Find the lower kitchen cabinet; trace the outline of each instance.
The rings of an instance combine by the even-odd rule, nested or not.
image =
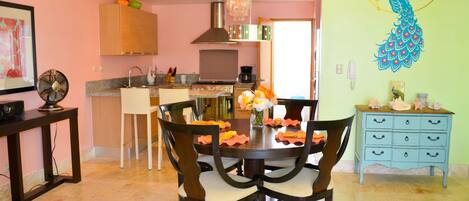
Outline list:
[[[434,176],[434,167],[441,169],[443,173],[443,186],[447,187],[448,165],[452,118],[453,113],[447,110],[443,109],[437,111],[429,109],[420,110],[398,111],[393,111],[388,107],[384,107],[380,109],[370,109],[364,105],[356,105],[357,115],[355,162],[355,173],[359,173],[360,177],[360,183],[364,183],[364,173],[367,166],[374,164],[380,164],[392,168],[405,169],[430,167],[430,175]]]

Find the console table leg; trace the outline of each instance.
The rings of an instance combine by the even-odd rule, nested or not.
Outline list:
[[[72,162],[73,182],[77,183],[81,181],[80,155],[79,140],[78,124],[77,115],[75,115],[70,118],[70,132],[71,148]]]
[[[359,180],[360,184],[363,184],[364,180],[364,168],[362,164],[360,164],[360,171],[359,169],[360,179]]]
[[[430,176],[434,176],[435,174],[435,169],[434,171],[435,167],[434,166],[430,166],[430,174],[429,172]]]
[[[51,133],[50,125],[46,125],[41,127],[42,131],[42,139],[43,159],[44,173],[44,177],[46,181],[52,181],[54,176],[53,169],[52,153],[51,138]]]
[[[448,174],[448,170],[443,170],[443,187],[446,188],[447,186],[447,180]]]
[[[8,151],[9,160],[10,176],[11,192],[12,200],[15,201],[20,200],[24,200],[23,178],[22,171],[21,155],[20,144],[20,133],[15,133],[17,134],[7,135]]]

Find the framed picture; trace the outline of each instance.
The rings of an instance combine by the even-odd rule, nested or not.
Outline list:
[[[0,95],[14,93],[36,90],[37,72],[35,36],[34,15],[34,8],[29,6],[0,1]]]

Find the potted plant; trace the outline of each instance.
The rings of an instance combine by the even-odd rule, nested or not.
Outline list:
[[[240,105],[241,109],[246,110],[251,110],[251,125],[254,127],[263,127],[264,115],[264,111],[270,108],[277,103],[277,99],[275,94],[269,89],[261,85],[258,89],[253,91],[249,90],[244,91],[238,98],[238,102]]]

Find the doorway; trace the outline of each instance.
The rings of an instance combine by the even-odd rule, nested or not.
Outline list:
[[[268,42],[259,43],[259,63],[260,69],[258,73],[261,84],[271,88],[279,98],[304,99],[315,99],[315,89],[316,79],[314,50],[315,36],[315,24],[313,19],[260,19],[258,24],[267,24],[272,26],[272,41]],[[280,107],[274,109],[275,113],[274,116],[282,116],[284,112],[284,107]],[[309,114],[308,108],[303,111],[305,114]]]

